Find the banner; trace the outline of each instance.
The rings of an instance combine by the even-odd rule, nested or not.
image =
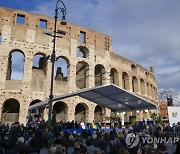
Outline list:
[[[180,123],[180,107],[168,107],[168,112],[169,122],[171,126],[175,123],[176,125],[179,121]]]

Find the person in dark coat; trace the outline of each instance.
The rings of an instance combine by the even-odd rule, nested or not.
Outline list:
[[[7,141],[7,148],[9,149],[13,149],[15,144],[18,139],[18,135],[19,129],[18,131],[19,127],[19,122],[15,122],[13,126],[11,127]]]
[[[38,138],[34,135],[30,141],[28,145],[25,146],[25,149],[26,153],[38,153],[39,151],[40,146],[39,148],[39,142]]]
[[[122,148],[122,144],[121,146],[119,138],[115,138],[114,141],[114,142],[111,148],[110,153],[111,154],[118,154],[119,149]]]
[[[109,153],[112,145],[109,138],[107,134],[104,134],[101,139],[99,147],[100,147],[100,149],[106,153]]]

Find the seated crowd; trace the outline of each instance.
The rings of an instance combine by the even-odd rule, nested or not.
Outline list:
[[[101,123],[94,124],[94,123],[83,124],[72,121],[72,122],[65,123],[61,122],[56,125],[52,127],[47,126],[44,121],[35,121],[33,122],[29,122],[26,127],[24,125],[20,125],[19,122],[16,122],[10,126],[0,123],[0,153],[14,154],[18,153],[19,154],[57,154],[144,154],[167,154],[166,147],[164,144],[160,144],[156,147],[152,144],[148,144],[144,145],[140,143],[137,147],[129,148],[126,144],[126,136],[132,132],[138,135],[140,139],[147,135],[154,136],[161,136],[167,133],[180,133],[180,124],[174,125],[171,128],[168,124],[162,127],[160,124],[155,124],[146,125],[145,123],[141,126],[136,123],[132,127],[120,128],[118,132],[116,124],[109,132],[105,132],[104,129],[101,129],[102,125]],[[67,130],[73,128],[74,130],[78,129],[82,129],[81,133],[74,132],[70,132]],[[180,144],[178,141],[175,153],[176,154],[180,153]],[[84,124],[87,128],[83,128]],[[89,130],[93,129],[93,131]]]

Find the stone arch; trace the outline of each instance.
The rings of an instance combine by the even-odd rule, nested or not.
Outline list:
[[[41,100],[37,99],[35,100],[34,100],[28,105],[31,106],[37,103],[41,102]]]
[[[105,81],[105,69],[103,65],[99,64],[98,63],[95,67],[95,86],[99,86],[104,84],[105,83],[104,79]]]
[[[132,63],[131,68],[132,72],[137,72],[137,69],[135,65],[133,64]]]
[[[88,58],[89,54],[89,50],[85,47],[83,46],[79,46],[77,49],[76,56],[82,58]]]
[[[38,69],[39,70],[43,70],[46,75],[46,70],[48,57],[43,53],[36,53],[33,58],[33,64],[32,68],[33,70]]]
[[[69,59],[63,56],[58,56],[60,57],[57,57],[55,64],[55,69],[54,73],[55,71],[54,77],[55,75],[55,80],[68,81],[69,67]]]
[[[30,112],[28,116],[28,119],[30,115],[31,116],[33,120],[35,118],[35,114],[37,116],[42,116],[43,118],[44,114],[45,113],[43,113],[45,108],[43,107],[39,107],[41,108],[38,108],[30,110]],[[35,100],[34,100],[28,105],[31,106],[33,105],[41,102],[41,100],[37,99]]]
[[[122,75],[122,87],[127,90],[128,90],[129,84],[129,75],[125,72],[123,72]]]
[[[146,94],[145,87],[145,83],[143,79],[141,79],[140,82],[140,90],[142,95],[145,95]]]
[[[9,54],[8,63],[7,74],[6,79],[9,80],[21,80],[23,79],[24,71],[24,65],[25,57],[24,52],[18,49],[16,49],[12,50]]]
[[[75,121],[80,122],[81,120],[86,121],[87,119],[89,110],[88,106],[84,103],[78,103],[75,108]]]
[[[96,123],[100,121],[101,123],[103,120],[103,115],[102,117],[103,110],[102,112],[102,107],[98,105],[97,104],[94,110],[94,120]]]
[[[7,99],[3,104],[2,111],[1,121],[4,123],[12,123],[18,121],[19,121],[19,117],[20,105],[19,101],[13,98],[9,98],[11,99]]]
[[[79,89],[86,88],[88,84],[89,69],[89,67],[88,63],[87,63],[83,61],[79,62],[78,62],[76,66],[76,87],[81,88]]]
[[[67,122],[67,117],[68,113],[66,112],[68,112],[68,108],[67,104],[61,101],[56,102],[53,106],[53,112],[57,113],[56,114],[56,120],[57,122],[64,121],[62,122]]]
[[[49,58],[50,57],[48,57],[43,53],[39,53],[41,52],[37,53],[36,53],[33,58],[32,71],[32,82],[31,80],[32,87],[32,91],[42,91],[43,88],[44,90],[46,83],[46,78],[47,80],[46,74],[47,66],[47,62]]]
[[[138,81],[137,77],[133,76],[132,79],[132,91],[134,92],[138,92]]]
[[[112,83],[118,85],[119,85],[118,77],[119,79],[118,74],[118,73],[116,69],[115,68],[111,68],[110,75],[110,83]]]

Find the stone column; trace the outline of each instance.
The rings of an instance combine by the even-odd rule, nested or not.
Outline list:
[[[137,92],[135,93],[140,94],[141,94],[141,90],[140,89],[141,85],[140,80],[137,79]]]
[[[122,72],[118,72],[118,77],[119,87],[123,88],[122,81]]]
[[[133,91],[132,88],[132,78],[128,77],[130,78],[126,79],[126,81],[125,81],[127,86],[127,90],[131,92]]]
[[[105,73],[105,84],[110,84],[110,70],[108,69]],[[104,84],[104,83],[103,82],[103,84]]]
[[[89,105],[90,103],[89,108],[89,119],[88,120],[91,124],[93,121],[94,119],[95,121],[95,117],[94,113],[96,105],[96,104],[93,103],[89,101]]]
[[[75,91],[76,91],[76,66],[70,64],[69,68],[68,77],[69,88],[70,92]]]
[[[152,98],[152,88],[151,87],[153,86],[149,85],[149,97]]]
[[[147,84],[148,83],[144,82],[144,95],[147,96],[148,96],[147,93]]]
[[[33,57],[29,56],[30,57],[26,56],[25,59],[24,65],[24,69],[23,80],[26,81],[31,81],[32,79],[32,69]]]
[[[25,102],[26,101],[21,101],[22,105],[21,106],[20,104],[19,115],[19,121],[24,124],[26,124],[27,118],[26,120],[27,114],[27,107],[24,105],[23,105]]]
[[[149,88],[149,84],[146,84],[147,96],[148,98],[150,95]]]
[[[88,82],[87,87],[94,87],[95,85],[95,80],[94,75],[95,71],[94,73],[94,67],[89,67],[89,71]]]

